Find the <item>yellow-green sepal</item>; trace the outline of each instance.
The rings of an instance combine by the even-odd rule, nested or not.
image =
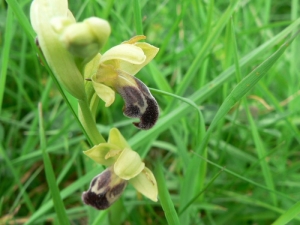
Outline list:
[[[157,183],[155,178],[152,172],[146,167],[145,167],[140,174],[130,180],[129,183],[131,183],[137,191],[141,193],[145,196],[153,201],[157,201],[158,192]]]
[[[83,153],[96,162],[103,165],[108,166],[112,165],[115,162],[118,155],[116,155],[113,157],[107,157],[107,154],[112,150],[117,150],[119,149],[118,146],[112,144],[106,143],[102,143],[98,145],[96,145],[92,148],[86,151],[83,151]]]
[[[119,147],[119,149],[123,149],[122,150],[126,148],[130,148],[129,144],[127,143],[126,139],[125,139],[117,128],[112,128],[110,131],[109,136],[108,143],[113,144]]]

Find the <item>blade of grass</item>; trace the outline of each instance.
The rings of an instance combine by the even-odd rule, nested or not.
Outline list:
[[[252,197],[248,197],[247,195],[241,194],[237,194],[236,192],[220,189],[222,190],[219,190],[222,195],[230,197],[234,200],[232,201],[238,202],[242,204],[252,205],[255,206],[259,206],[266,209],[282,214],[284,212],[281,208],[277,207],[275,207],[272,205],[265,202],[266,201],[256,199]],[[300,221],[300,218],[297,218],[298,221]]]
[[[250,110],[248,106],[247,101],[243,100],[242,103],[246,111],[247,117],[250,124],[252,136],[256,147],[256,151],[258,155],[259,159],[263,159],[267,154],[263,143],[261,139],[255,123],[251,114]],[[231,23],[233,29],[231,29],[231,34],[233,45],[233,55],[236,73],[236,78],[237,82],[240,82],[242,78],[240,67],[236,38],[234,30],[235,26],[232,18]],[[275,192],[275,188],[271,171],[270,170],[269,166],[266,160],[264,159],[265,160],[260,160],[260,164],[263,174],[265,181],[267,187]],[[277,204],[277,198],[275,193],[271,191],[271,197],[274,205],[276,206]]]
[[[8,157],[4,149],[3,148],[2,143],[0,146],[0,155],[3,160],[4,158],[4,161],[12,174],[15,181],[15,185],[16,183],[22,194],[23,200],[24,200],[27,207],[30,213],[34,213],[34,207],[24,187],[21,182],[21,174],[18,174],[17,171],[11,162],[11,161]]]
[[[153,60],[147,67],[152,75],[153,78],[158,88],[159,89],[167,92],[172,93],[173,91],[169,84],[167,80],[162,74],[158,68],[157,64]]]
[[[104,210],[106,211],[100,211],[102,212],[98,213],[98,215],[94,220],[93,222],[91,221],[92,222],[91,225],[95,225],[104,224],[104,223],[107,219],[108,214],[108,210]]]
[[[188,105],[181,105],[164,116],[160,118],[155,126],[151,129],[146,132],[141,131],[129,140],[131,146],[136,149],[141,146],[148,142],[152,137],[159,134],[165,130],[183,116],[189,112],[190,106]],[[232,66],[223,72],[216,78],[207,84],[201,89],[197,91],[189,97],[193,101],[199,103],[203,101],[210,96],[216,91],[227,81],[233,77],[235,71],[233,66]],[[300,22],[300,18],[293,23],[285,29],[271,39],[249,53],[240,60],[240,64],[241,68],[248,64],[259,55],[273,45],[284,38],[291,32],[292,32],[299,26]],[[146,154],[145,148],[137,149],[141,155]]]
[[[39,125],[40,123],[39,130],[39,134],[41,145],[43,155],[43,159],[46,177],[47,181],[52,197],[54,206],[57,216],[58,220],[60,224],[66,224],[66,225],[70,224],[66,213],[66,210],[63,203],[60,193],[60,191],[57,185],[51,161],[49,156],[47,152],[46,151],[47,146],[46,145],[45,132],[44,128],[42,110],[42,106],[40,102],[38,109],[39,109]]]
[[[24,185],[24,189],[22,190],[26,190],[31,183],[32,185],[32,183],[36,178],[41,171],[42,171],[43,167],[44,166],[40,166],[40,167],[36,169],[34,173],[31,174],[29,178]],[[12,205],[11,209],[12,209],[16,210],[19,205],[20,200],[23,195],[22,191],[20,191],[17,196],[16,196],[13,204]],[[12,189],[12,193],[8,193],[9,196],[11,196],[14,192]]]
[[[244,181],[267,191],[276,193],[277,196],[280,196],[286,199],[293,201],[295,201],[296,200],[287,195],[275,190],[272,190],[265,186],[247,178],[241,175],[223,167],[207,159],[196,153],[193,154],[197,155],[200,158],[206,161],[210,164],[220,169],[221,169],[229,174],[230,174]]]
[[[270,19],[269,20],[271,8],[271,2],[270,0],[266,0],[265,2],[264,0],[264,9],[265,9],[263,14],[264,18],[264,24],[268,24]]]
[[[18,166],[18,164],[26,162],[28,160],[33,159],[40,158],[43,153],[42,154],[42,149],[38,149],[33,152],[26,154],[23,155],[11,161],[14,166]],[[62,143],[58,143],[58,144],[51,146],[50,145],[48,149],[47,147],[47,151],[48,153],[53,152],[60,151],[60,149],[66,144]],[[75,145],[73,144],[78,144],[81,142],[79,141],[85,140],[83,134],[82,136],[71,138],[73,139],[68,142],[70,146]]]
[[[134,16],[135,22],[136,34],[138,35],[142,35],[143,33],[143,26],[141,12],[140,1],[138,0],[133,0],[134,2]]]
[[[183,209],[182,207],[188,207],[190,203],[194,201],[194,198],[200,200],[203,199],[204,195],[197,195],[198,190],[203,190],[205,183],[207,164],[205,160],[200,161],[194,156],[189,162],[185,171],[180,194],[180,210],[186,213],[181,213],[179,218],[181,223],[189,223],[189,212],[187,208]],[[205,134],[205,122],[202,113],[197,106],[198,111],[198,115],[199,123],[197,126],[198,133],[193,137],[197,140],[195,144],[195,148],[198,154],[201,154],[205,159],[207,156],[207,149],[204,149],[201,153],[200,151],[201,149],[199,148],[201,141]],[[195,198],[195,197],[191,199],[191,196],[198,196]],[[193,101],[194,105],[197,105],[194,103]]]
[[[209,182],[204,189],[201,189],[200,192],[195,195],[187,204],[183,206],[181,210],[179,211],[179,215],[180,215],[194,202],[198,199],[201,194],[205,192],[205,190],[207,190],[210,186],[221,173],[223,170],[223,169],[221,170],[216,174],[214,176]]]
[[[72,156],[71,158],[67,160],[67,162],[64,166],[62,171],[60,173],[57,179],[56,180],[57,187],[60,184],[63,179],[67,174],[67,173],[71,171],[71,166],[73,165],[75,160],[78,156],[79,152],[82,152],[79,149],[74,151],[73,150]],[[50,197],[51,193],[51,189],[44,198],[43,202],[48,201]],[[47,152],[49,152],[48,150]]]
[[[236,48],[236,44],[235,35],[233,36],[235,29],[234,31],[233,16],[228,22],[228,23],[225,30],[225,43],[227,43],[224,47],[225,54],[226,56],[223,64],[223,68],[226,69],[231,66],[233,59],[233,49]],[[223,128],[226,123],[226,119],[224,117],[224,119],[220,121],[216,129],[216,139],[220,141],[223,134]],[[226,81],[222,87],[222,99],[225,99],[229,92],[229,82],[227,83]],[[227,141],[231,139],[230,138],[233,134],[234,130],[232,132],[228,133]],[[235,66],[236,76],[238,73],[239,67],[238,69],[235,63]],[[238,113],[236,113],[236,118]],[[237,57],[237,56],[238,55],[234,56]]]
[[[22,156],[27,154],[31,149],[34,149],[34,146],[38,144],[39,140],[34,137],[36,136],[30,135],[29,135],[24,142],[22,148]],[[54,81],[50,79],[44,88],[42,95],[40,99],[41,102],[46,103],[46,98],[47,100],[49,95],[53,82]],[[36,132],[38,125],[38,113],[35,109],[34,113],[36,114],[33,118],[33,120],[28,131],[29,132]]]
[[[183,211],[183,207],[188,206],[191,201],[193,201],[194,196],[198,196],[197,195],[198,190],[203,190],[204,188],[206,178],[207,166],[207,162],[204,160],[200,161],[197,157],[193,157],[190,161],[183,178],[182,187],[180,193],[180,206],[179,210],[184,212],[180,214],[180,218],[181,224],[185,223],[186,222],[190,223],[189,219],[189,215],[190,213],[189,208]],[[207,158],[207,148],[204,149],[203,152],[198,152],[200,144],[199,146],[196,146],[197,150],[198,155],[199,154],[205,159]],[[199,195],[198,199],[199,197],[199,200],[203,199],[204,195]],[[202,140],[202,139],[204,135],[197,138],[200,140]]]
[[[4,215],[3,211],[2,213],[3,209],[4,196],[1,196],[0,203],[0,215]],[[1,221],[1,220],[0,219],[0,221]]]
[[[17,17],[18,21],[23,28],[26,33],[28,37],[29,38],[34,39],[36,35],[28,20],[27,16],[26,16],[21,8],[19,3],[15,0],[6,0],[6,1],[11,8],[14,13],[15,16]]]
[[[232,157],[234,156],[237,160],[244,161],[251,164],[256,162],[257,160],[255,157],[241,149],[237,148],[234,146],[224,141],[210,140],[209,144],[212,148],[219,149],[224,149],[224,151]]]
[[[224,101],[214,118],[205,136],[201,145],[201,149],[205,148],[208,142],[209,137],[213,130],[217,125],[218,123],[241,98],[265,75],[278,59],[284,52],[289,45],[296,37],[298,33],[285,43],[273,54],[249,74],[236,86]]]
[[[0,81],[0,116],[1,114],[3,98],[5,87],[7,71],[11,46],[12,34],[14,29],[12,29],[13,25],[12,27],[13,20],[12,11],[10,7],[8,7],[7,14],[5,31],[4,42],[4,46],[2,50],[1,58],[1,62]]]
[[[300,211],[300,202],[298,202],[295,204],[289,209],[280,216],[277,220],[272,223],[272,225],[282,225],[289,224],[287,223],[294,219],[299,215]],[[299,218],[296,219],[299,221]]]
[[[232,41],[232,49],[233,57],[234,61],[235,69],[236,78],[237,82],[240,82],[242,78],[241,72],[240,67],[241,69],[238,55],[237,40],[236,42],[235,28],[234,21],[231,17],[230,26],[230,38]]]
[[[178,99],[188,104],[193,107],[197,111],[198,121],[197,131],[195,135],[196,137],[200,137],[204,135],[205,131],[205,127],[204,120],[203,116],[199,108],[194,102],[187,98],[182,97],[174,94],[159,90],[151,88],[149,88],[152,92],[161,94],[173,97],[174,99]],[[197,147],[201,139],[199,138],[197,138],[196,141],[196,145]]]
[[[171,39],[174,35],[175,32],[178,28],[179,24],[182,20],[182,17],[185,15],[187,7],[188,6],[187,1],[180,1],[180,6],[181,10],[179,15],[176,16],[176,20],[174,22],[172,26],[168,31],[168,33],[165,37],[163,42],[160,47],[160,52],[159,50],[157,57],[156,55],[156,60],[159,61],[161,60],[162,56],[165,56],[165,52],[169,44]]]
[[[162,165],[161,162],[157,162],[156,164],[154,173],[157,180],[159,196],[160,201],[166,217],[167,221],[169,225],[178,225],[180,224],[179,219],[170,195],[168,191],[162,169]]]
[[[87,173],[74,182],[63,190],[61,192],[61,199],[64,199],[69,196],[73,194],[74,194],[74,192],[81,188],[86,184],[90,182],[98,173],[99,175],[99,167],[95,167],[95,168],[91,170]],[[49,210],[53,207],[53,202],[51,198],[49,201],[48,201],[44,204],[37,210],[34,213],[25,224],[26,225],[33,224],[39,217],[43,215]],[[80,198],[79,195],[78,198]]]
[[[245,111],[246,109],[247,117],[249,122],[252,135],[255,144],[255,148],[259,159],[263,159],[261,160],[260,161],[260,165],[262,170],[266,185],[269,189],[274,190],[275,190],[275,188],[272,173],[268,164],[265,156],[267,155],[263,142],[260,136],[257,128],[250,111],[249,107],[244,100]],[[278,201],[275,193],[271,192],[270,194],[274,205],[276,206]]]
[[[213,30],[210,34],[201,48],[198,54],[192,63],[184,77],[184,78],[179,86],[178,91],[177,89],[176,94],[181,95],[183,95],[188,86],[191,82],[196,74],[196,73],[198,69],[201,65],[213,44],[218,38],[220,36],[221,32],[225,26],[232,15],[234,11],[238,4],[239,0],[237,0],[232,3],[229,6],[222,16],[218,21],[218,22]]]
[[[208,4],[209,4],[207,12],[207,18],[206,29],[205,33],[207,36],[208,39],[209,37],[209,35],[211,31],[212,27],[212,21],[214,9],[214,4],[215,6],[214,0],[210,0]]]
[[[273,105],[276,110],[277,111],[283,113],[284,111],[282,105],[281,107],[279,103],[277,100],[274,96],[272,92],[262,83],[259,83],[258,85],[258,89],[262,90],[264,94],[269,101]],[[300,144],[300,138],[299,131],[296,124],[295,124],[291,121],[289,117],[284,117],[284,119],[291,134],[293,134],[293,136]],[[293,83],[293,81],[290,82]]]
[[[183,167],[185,168],[189,165],[190,159],[190,158],[187,147],[186,148],[185,143],[182,142],[182,138],[180,134],[176,128],[172,127],[170,127],[170,131],[173,137],[174,141],[176,145],[176,149],[175,152],[177,150],[178,157],[180,158],[183,163]]]

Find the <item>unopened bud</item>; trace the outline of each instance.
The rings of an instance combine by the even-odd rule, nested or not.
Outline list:
[[[104,20],[96,17],[91,18],[87,19],[80,23],[75,23],[70,25],[65,28],[60,38],[67,50],[72,54],[77,57],[82,58],[86,58],[90,59],[94,57],[98,53],[105,43],[110,33],[110,27],[108,23]]]

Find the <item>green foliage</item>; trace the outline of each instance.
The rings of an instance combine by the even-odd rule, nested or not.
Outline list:
[[[0,224],[62,224],[67,219],[70,224],[270,224],[299,224],[300,218],[299,166],[300,134],[299,127],[300,115],[299,78],[300,64],[298,55],[300,47],[299,37],[295,36],[300,24],[298,1],[257,1],[198,1],[194,0],[180,1],[112,1],[70,1],[70,8],[77,20],[81,21],[91,15],[107,19],[111,25],[112,33],[102,52],[109,48],[142,32],[147,36],[147,42],[161,48],[158,56],[145,68],[138,73],[137,77],[150,87],[160,106],[161,115],[156,125],[148,131],[139,131],[131,124],[132,120],[124,117],[122,112],[123,102],[120,97],[107,109],[102,101],[97,110],[96,121],[105,139],[111,127],[117,127],[127,139],[132,148],[140,154],[148,167],[155,171],[159,189],[159,201],[154,203],[138,194],[130,185],[121,199],[108,211],[98,211],[82,204],[81,193],[88,188],[90,180],[103,169],[81,153],[91,147],[75,115],[77,104],[68,94],[62,97],[63,90],[50,75],[49,69],[41,65],[34,42],[34,34],[29,22],[30,1],[8,0],[0,4],[0,42],[1,46],[0,99]],[[43,116],[39,116],[38,102],[42,105]]]

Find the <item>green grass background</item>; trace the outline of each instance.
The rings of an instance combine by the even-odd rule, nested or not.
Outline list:
[[[129,186],[119,201],[106,211],[99,211],[84,205],[81,200],[81,193],[87,189],[92,178],[104,169],[95,164],[81,152],[90,147],[69,105],[76,106],[76,101],[65,92],[70,105],[65,101],[47,69],[40,64],[34,42],[34,34],[29,22],[30,0],[8,0],[0,2],[0,49],[1,53],[0,80],[0,224],[129,224],[133,225],[154,224],[201,224],[300,224],[300,80],[300,40],[295,34],[299,30],[300,18],[300,0],[204,1],[198,0],[170,1],[145,0],[111,1],[69,1],[69,7],[78,21],[93,16],[108,19],[113,32],[101,53],[137,34],[145,34],[148,42],[160,48],[160,52],[152,62],[138,73],[137,77],[150,87],[160,106],[161,115],[155,127],[148,131],[139,131],[132,125],[132,121],[122,115],[123,100],[118,96],[112,107],[105,108],[103,103],[99,104],[96,120],[100,130],[106,138],[110,128],[117,127],[127,139],[132,147],[143,157],[146,165],[154,171],[159,187],[159,200],[156,204],[142,196]]]

